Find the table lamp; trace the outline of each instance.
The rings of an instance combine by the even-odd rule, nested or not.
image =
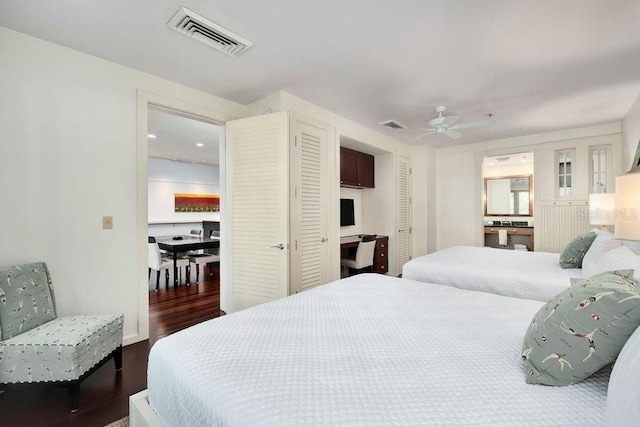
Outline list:
[[[615,221],[615,193],[595,193],[589,195],[589,214],[590,224],[600,226],[599,228],[604,231],[609,231],[609,226],[614,225]]]
[[[640,241],[640,166],[636,166],[626,174],[616,178],[616,199],[615,232],[615,238],[623,240],[633,240]]]

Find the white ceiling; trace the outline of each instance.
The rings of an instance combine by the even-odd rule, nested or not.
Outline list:
[[[498,123],[490,127],[464,130],[465,136],[455,141],[441,135],[429,135],[417,142],[444,146],[617,121],[622,119],[640,92],[640,2],[636,0],[455,0],[406,0],[402,1],[338,0],[307,1],[291,0],[219,0],[120,0],[98,1],[74,0],[1,0],[0,5],[0,25],[175,81],[241,103],[248,103],[281,89],[356,121],[406,141],[417,135],[417,131],[394,131],[378,128],[377,122],[393,118],[413,128],[425,127],[426,121],[434,116],[433,107],[442,103],[449,107],[446,113],[462,117],[460,122],[482,120],[491,112]],[[235,60],[168,27],[165,23],[183,5],[254,42],[254,47]]]
[[[149,108],[148,113],[148,133],[157,137],[148,139],[148,156],[152,157],[213,165],[219,165],[219,135],[220,127],[215,125],[159,109]],[[197,146],[198,142],[204,145],[201,147]]]

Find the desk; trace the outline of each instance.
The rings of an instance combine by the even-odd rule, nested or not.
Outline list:
[[[374,252],[374,258],[373,271],[382,274],[386,274],[388,270],[388,236],[376,235],[376,244]],[[347,256],[351,253],[356,250],[359,243],[362,239],[362,235],[355,235],[353,236],[345,236],[340,238],[341,252],[341,256]]]
[[[178,286],[178,270],[176,265],[177,259],[177,254],[193,250],[219,248],[220,246],[220,237],[203,238],[188,236],[162,236],[160,237],[156,237],[156,241],[160,249],[168,251],[173,254],[174,270],[174,286]],[[174,240],[174,237],[183,237],[179,240]]]

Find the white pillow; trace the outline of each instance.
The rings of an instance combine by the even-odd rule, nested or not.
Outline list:
[[[629,269],[634,269],[634,277],[636,280],[640,280],[640,257],[636,255],[628,248],[624,246],[622,246],[605,253],[602,257],[593,267],[589,269],[590,273],[589,277],[586,275],[583,277],[588,278],[601,273],[611,271]]]
[[[640,328],[638,328],[627,341],[620,353],[615,364],[610,377],[607,395],[606,426],[633,426],[637,425],[640,418],[640,387],[637,386],[640,384]]]
[[[604,255],[606,253],[613,249],[620,247],[623,244],[618,240],[614,239],[614,234],[607,232],[600,232],[584,256],[582,264],[583,273],[583,277],[587,278],[592,276],[596,273],[592,273],[592,272],[596,264]]]

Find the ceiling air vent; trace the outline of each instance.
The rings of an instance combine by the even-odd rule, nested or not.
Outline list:
[[[181,7],[166,25],[180,32],[219,50],[235,58],[253,45],[253,43],[235,34],[221,26],[190,10],[185,7]]]
[[[407,127],[399,122],[395,120],[386,120],[388,121],[379,122],[378,125],[392,129],[396,130],[401,129],[407,129]]]

